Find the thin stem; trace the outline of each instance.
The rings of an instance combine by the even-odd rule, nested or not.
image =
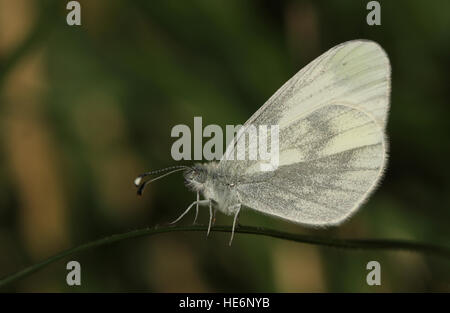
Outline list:
[[[441,246],[402,240],[361,239],[342,239],[330,238],[288,233],[266,228],[247,226],[240,226],[234,231],[237,233],[259,235],[287,240],[304,243],[330,247],[348,249],[381,250],[406,250],[443,257],[450,260],[450,248]],[[171,232],[181,232],[206,231],[208,226],[193,225],[180,227],[176,226],[169,226],[140,229],[120,234],[117,234],[97,240],[63,251],[39,263],[35,264],[15,273],[5,277],[0,280],[0,288],[34,273],[40,270],[46,266],[59,260],[67,256],[93,248],[122,241],[128,239]],[[216,226],[210,231],[221,232],[232,232],[231,228],[227,226]]]

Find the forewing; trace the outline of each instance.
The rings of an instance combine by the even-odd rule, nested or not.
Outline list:
[[[242,175],[236,186],[242,204],[258,211],[302,224],[315,226],[337,224],[349,217],[368,196],[382,175],[385,163],[386,152],[383,129],[373,116],[358,108],[352,107],[345,103],[336,102],[319,108],[309,114],[291,123],[280,135],[280,165],[277,170],[270,172],[255,172],[250,170]]]
[[[382,48],[375,42],[360,40],[356,40],[343,43],[329,50],[317,58],[301,70],[280,88],[244,125],[244,130],[252,125],[256,127],[260,125],[279,125],[280,134],[293,125],[299,125],[298,121],[320,108],[335,102],[347,103],[370,114],[384,131],[389,107],[390,83],[390,66],[388,57]],[[220,166],[232,173],[243,173],[247,168],[257,169],[256,160],[238,161],[229,161],[231,155],[236,155],[236,146],[239,141],[246,140],[244,131],[244,135],[236,136],[235,140],[229,144],[220,162]],[[246,142],[246,156],[251,148]]]

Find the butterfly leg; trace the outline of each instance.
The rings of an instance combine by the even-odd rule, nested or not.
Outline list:
[[[207,235],[208,238],[210,231],[212,223],[213,216],[212,207],[212,200],[209,200],[209,210],[210,216],[208,228]]]
[[[198,217],[199,209],[199,203],[198,203],[200,200],[200,196],[199,192],[197,192],[197,196],[196,211],[194,220],[193,225],[197,224],[196,223],[197,217]]]
[[[233,209],[236,208],[236,212],[234,218],[232,229],[232,232],[229,244],[230,247],[231,245],[233,240],[235,227],[236,227],[236,222],[238,218],[239,213],[241,208],[241,204],[239,204],[234,207],[233,208]]]
[[[195,204],[203,205],[207,205],[208,204],[210,200],[197,200],[199,201],[194,201],[177,219],[170,223],[168,224],[174,224],[180,220],[181,220],[182,216],[183,218]]]

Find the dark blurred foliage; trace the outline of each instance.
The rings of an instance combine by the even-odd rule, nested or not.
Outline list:
[[[172,221],[196,196],[185,189],[181,175],[173,175],[152,185],[140,199],[131,181],[142,171],[185,163],[172,161],[170,149],[175,139],[170,137],[171,128],[177,124],[193,125],[193,116],[203,116],[203,124],[234,125],[243,122],[286,81],[302,67],[332,46],[351,39],[366,38],[379,42],[389,55],[392,65],[392,107],[389,118],[390,162],[383,183],[359,213],[341,227],[324,230],[311,230],[246,211],[241,217],[241,224],[268,226],[286,231],[344,238],[395,238],[449,245],[450,196],[449,101],[450,1],[381,1],[382,26],[367,26],[366,1],[170,1],[82,0],[82,26],[72,28],[66,24],[66,1],[0,0],[0,7],[0,161],[0,276],[11,273],[66,248],[107,235]],[[131,240],[100,248],[68,258],[8,287],[8,291],[250,291],[257,292],[350,291],[354,292],[405,291],[450,291],[450,267],[448,261],[426,255],[404,252],[350,251],[322,248],[256,236],[237,235],[231,248],[227,246],[228,234],[213,233],[207,241],[202,233],[173,233]],[[80,261],[82,268],[82,287],[67,287],[65,264],[71,260]],[[382,264],[382,287],[369,287],[366,283],[366,263],[375,259]],[[217,224],[230,224],[232,219],[219,214]],[[201,210],[200,221],[207,223],[207,211]],[[180,223],[191,223],[192,213]]]

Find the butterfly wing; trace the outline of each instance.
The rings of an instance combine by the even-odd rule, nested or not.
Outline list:
[[[384,138],[382,129],[373,117],[363,111],[346,105],[334,103],[318,109],[306,117],[295,122],[281,133],[280,146],[279,167],[272,172],[249,173],[236,187],[243,204],[258,211],[302,224],[319,225],[337,224],[349,217],[369,195],[382,175],[386,159]]]
[[[259,164],[261,160],[229,160],[241,140],[246,140],[244,132],[237,136],[234,142],[230,143],[219,165],[223,170],[234,174],[238,183],[236,187],[243,204],[256,210],[290,220],[298,223],[316,225],[337,224],[352,214],[367,197],[374,188],[381,176],[385,165],[386,145],[384,138],[384,132],[389,104],[390,84],[390,67],[388,57],[378,44],[368,41],[351,41],[334,47],[312,62],[300,71],[285,84],[244,124],[244,130],[252,125],[279,125],[279,166],[275,171],[261,172]],[[246,141],[244,145],[247,152],[255,147]]]

